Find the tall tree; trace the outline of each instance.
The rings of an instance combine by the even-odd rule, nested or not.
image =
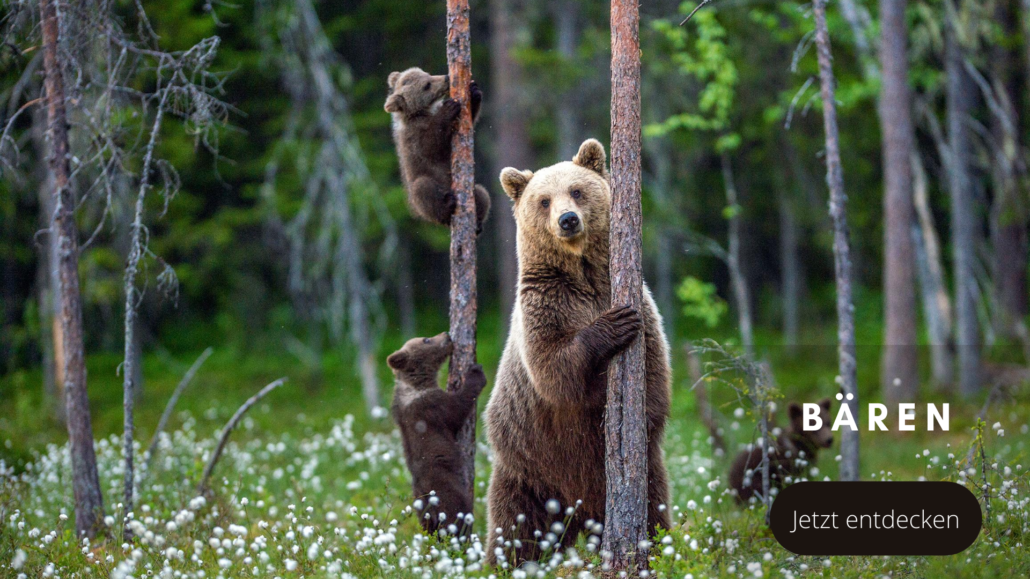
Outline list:
[[[453,351],[449,365],[448,390],[455,391],[465,387],[464,381],[469,370],[476,362],[477,300],[476,269],[476,218],[474,193],[473,126],[469,99],[472,76],[468,0],[447,0],[447,55],[451,98],[460,103],[462,110],[452,142],[452,187],[457,199],[456,211],[451,224],[450,264],[451,268],[450,303],[450,334],[453,344]],[[461,470],[469,493],[474,496],[475,434],[477,415],[474,411],[460,431],[458,440],[466,460]]]
[[[638,2],[633,0],[613,0],[611,4],[612,88],[611,121],[611,175],[612,201],[610,243],[611,304],[641,309],[643,305],[642,293],[641,140],[639,16]],[[605,523],[602,548],[611,554],[611,565],[618,570],[632,567],[645,568],[648,554],[640,547],[647,538],[648,473],[645,401],[644,340],[639,338],[612,360],[608,374],[608,392],[605,419],[606,451],[605,461],[606,481]]]
[[[916,313],[913,260],[914,256],[910,228],[914,218],[910,153],[914,142],[911,108],[911,96],[908,82],[907,31],[905,17],[906,0],[880,0],[881,33],[880,54],[882,81],[879,107],[882,135],[884,182],[884,312],[885,330],[881,369],[881,384],[885,400],[892,402],[915,400],[918,390],[916,335]]]
[[[47,139],[50,145],[49,164],[54,190],[55,212],[50,234],[56,236],[59,274],[59,285],[55,289],[59,306],[59,318],[62,339],[63,367],[59,374],[64,380],[65,401],[72,465],[72,478],[75,507],[75,525],[77,534],[93,538],[99,529],[103,515],[103,501],[99,483],[87,390],[83,335],[82,309],[78,270],[79,246],[74,211],[76,205],[71,187],[68,119],[66,114],[60,32],[62,28],[59,13],[53,0],[40,0],[47,115]]]
[[[834,250],[837,298],[838,334],[838,359],[841,391],[846,395],[843,404],[849,405],[853,416],[858,416],[858,401],[854,315],[852,296],[852,269],[850,257],[850,238],[847,217],[847,196],[845,192],[837,118],[835,80],[832,64],[832,55],[826,19],[826,0],[814,0],[815,32],[823,108],[826,146],[827,183],[830,193],[829,208],[834,230]],[[860,475],[859,464],[859,443],[858,432],[843,428],[841,447],[840,479],[846,481],[858,480]]]
[[[977,313],[977,294],[975,268],[977,237],[977,205],[974,200],[972,176],[972,143],[970,131],[971,115],[975,104],[976,88],[966,68],[966,58],[960,37],[958,16],[950,13],[946,16],[945,68],[947,83],[948,156],[946,163],[951,201],[951,232],[956,321],[955,325],[959,367],[959,388],[963,396],[971,396],[979,390],[979,357],[980,343]]]
[[[525,169],[533,166],[526,113],[523,98],[523,68],[516,58],[514,52],[518,42],[521,19],[514,17],[514,0],[491,0],[489,5],[491,24],[491,75],[493,82],[493,96],[495,121],[495,174],[499,174],[504,167],[509,166]],[[507,335],[507,321],[513,308],[518,273],[515,247],[516,227],[507,196],[500,190],[494,198],[494,207],[503,208],[494,211],[492,219],[496,234],[498,258],[497,263],[501,297],[501,313],[504,323],[501,331]]]
[[[558,158],[565,160],[572,159],[582,141],[582,133],[580,107],[581,107],[580,94],[574,83],[559,96],[556,107],[558,146]],[[563,66],[572,68],[575,64],[576,51],[579,41],[580,15],[580,0],[559,0],[552,3],[555,21],[557,51],[563,62]]]

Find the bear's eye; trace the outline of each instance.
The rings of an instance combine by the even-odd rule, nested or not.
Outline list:
[[[550,205],[550,200],[548,199],[543,199],[541,202],[541,207],[546,208],[548,208]]]
[[[424,344],[430,344],[431,340],[430,338],[424,338],[423,341]]]
[[[426,91],[430,90],[431,86],[431,84],[432,83],[428,82],[424,85],[424,90]]]
[[[574,199],[580,199],[582,194],[580,190],[578,189],[574,189],[571,193],[571,197]]]

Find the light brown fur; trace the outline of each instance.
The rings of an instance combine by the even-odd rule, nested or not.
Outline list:
[[[609,360],[642,333],[645,340],[649,467],[649,526],[668,527],[668,483],[661,445],[671,397],[668,349],[657,307],[645,285],[643,312],[610,305],[609,228],[611,199],[603,147],[593,139],[585,141],[573,162],[564,162],[535,172],[506,169],[501,174],[502,185],[514,202],[519,263],[519,285],[507,342],[494,389],[485,413],[488,436],[496,455],[489,490],[488,563],[498,563],[497,547],[513,566],[539,557],[537,529],[546,535],[555,521],[566,521],[565,508],[579,506],[564,531],[565,542],[573,544],[587,521],[604,522],[605,476],[603,425]],[[581,226],[562,229],[562,216],[574,212]],[[551,498],[561,503],[561,514],[548,513],[546,505]]]

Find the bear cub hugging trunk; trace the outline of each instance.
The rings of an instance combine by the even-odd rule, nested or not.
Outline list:
[[[456,197],[451,188],[452,181],[451,166],[452,139],[461,110],[460,103],[448,97],[449,83],[447,75],[430,75],[419,68],[411,68],[402,72],[393,72],[388,76],[389,95],[383,108],[392,115],[394,136],[403,181],[408,193],[408,202],[414,214],[425,220],[449,226],[456,207]],[[490,196],[483,186],[477,184],[474,189],[478,233],[481,229],[490,209]],[[474,124],[478,119],[483,95],[474,81],[470,91],[470,106]]]
[[[456,392],[445,391],[437,385],[437,372],[452,353],[452,345],[448,333],[443,333],[431,338],[414,338],[388,357],[387,362],[397,378],[391,412],[401,431],[406,462],[412,477],[415,506],[420,512],[420,523],[430,534],[445,529],[448,535],[465,534],[471,531],[471,517],[473,510],[473,498],[462,483],[463,461],[457,439],[458,432],[475,409],[477,399],[487,381],[481,365],[470,367],[465,378],[465,387]]]
[[[776,439],[772,452],[769,457],[770,489],[782,489],[787,477],[796,477],[804,471],[805,467],[815,462],[817,453],[820,448],[829,448],[833,442],[829,412],[832,402],[827,398],[820,402],[820,416],[822,420],[822,427],[816,431],[803,431],[803,409],[798,403],[790,403],[788,410],[790,424],[785,432]],[[741,452],[734,461],[729,472],[729,485],[736,493],[738,503],[745,504],[753,497],[761,495],[763,486],[762,469],[761,465],[762,451],[758,446],[748,451]]]
[[[641,311],[612,305],[609,266],[611,199],[604,148],[592,138],[583,143],[574,159],[532,172],[506,168],[501,175],[502,186],[513,202],[516,223],[519,278],[509,335],[486,412],[487,435],[495,454],[488,494],[489,541],[484,545],[490,565],[503,560],[513,566],[539,557],[542,549],[575,543],[581,530],[595,531],[605,518],[605,448],[604,419],[609,361],[636,339],[644,339],[648,454],[648,529],[669,526],[667,473],[662,452],[663,434],[671,399],[669,354],[661,318],[646,285]]]

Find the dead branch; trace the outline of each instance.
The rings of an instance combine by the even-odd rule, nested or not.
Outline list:
[[[204,471],[197,488],[197,494],[202,494],[207,488],[207,483],[228,441],[230,435],[247,411],[265,396],[286,382],[286,378],[284,377],[270,383],[244,403],[229,420],[223,429],[218,443]]]
[[[701,9],[713,1],[714,0],[704,0],[696,6],[679,25],[682,26],[689,22],[694,15]]]
[[[151,441],[145,454],[145,458],[148,472],[156,451],[160,435],[164,430],[170,418],[176,404],[182,393],[192,380],[201,366],[213,352],[213,348],[208,347],[198,358],[188,370],[173,392],[165,408],[152,437]]]

